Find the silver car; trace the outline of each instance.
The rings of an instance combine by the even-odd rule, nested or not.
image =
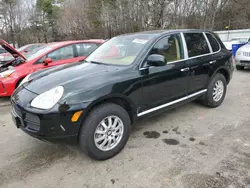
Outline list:
[[[236,53],[235,59],[236,69],[238,70],[242,70],[246,67],[250,67],[250,42],[245,45],[239,48],[237,52]]]

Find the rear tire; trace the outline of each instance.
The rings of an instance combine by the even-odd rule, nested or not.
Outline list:
[[[215,108],[221,105],[221,104],[224,100],[226,94],[227,88],[227,83],[225,78],[223,74],[217,73],[212,79],[209,84],[206,95],[204,97],[202,101],[202,103],[206,106],[213,108]]]
[[[80,131],[79,138],[79,145],[81,150],[85,153],[91,158],[97,160],[105,160],[111,158],[119,153],[124,147],[128,141],[131,130],[131,121],[128,113],[125,109],[118,105],[111,103],[104,103],[94,108],[88,115]]]
[[[236,65],[236,69],[239,70],[244,70],[244,66],[238,65]]]

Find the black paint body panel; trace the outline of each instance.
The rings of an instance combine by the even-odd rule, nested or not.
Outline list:
[[[30,76],[31,81],[18,88],[12,96],[12,101],[21,111],[24,116],[29,113],[38,117],[40,122],[40,129],[36,132],[31,132],[22,127],[22,129],[26,132],[41,139],[46,139],[72,137],[77,141],[77,136],[84,119],[93,106],[103,101],[111,99],[119,99],[126,102],[131,107],[134,120],[138,119],[137,114],[155,107],[186,96],[193,93],[207,88],[208,83],[215,73],[219,71],[224,71],[228,76],[228,82],[230,81],[233,71],[233,66],[231,60],[231,53],[227,51],[221,41],[218,39],[221,46],[220,52],[196,58],[192,58],[173,63],[169,63],[162,67],[152,67],[146,68],[142,66],[147,56],[149,50],[155,42],[164,36],[175,33],[186,32],[186,30],[178,31],[163,31],[158,33],[152,42],[147,44],[132,64],[128,66],[108,65],[82,62],[65,65],[39,71]],[[31,107],[31,101],[38,95],[57,86],[64,86],[64,94],[61,100],[52,109],[46,110],[41,110]],[[79,120],[76,124],[71,122],[72,115],[78,110],[84,110]],[[188,72],[181,72],[182,68],[189,68]],[[216,63],[212,64],[208,63],[216,59]],[[204,32],[199,30],[191,30],[194,32]],[[61,128],[61,124],[64,127],[65,131]]]

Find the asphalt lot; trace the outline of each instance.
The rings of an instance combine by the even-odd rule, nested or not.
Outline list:
[[[250,70],[235,71],[233,79],[228,88],[228,92],[223,105],[215,109],[210,109],[193,102],[178,108],[141,121],[135,124],[131,137],[125,149],[117,156],[109,160],[102,162],[93,161],[80,152],[75,147],[50,144],[32,138],[16,128],[11,120],[10,107],[5,105],[0,106],[0,187],[11,187],[58,188],[62,187],[73,188],[79,187],[88,188],[119,187],[140,188],[144,187],[185,188],[241,188],[250,186],[250,82]],[[8,102],[5,98],[0,103]]]

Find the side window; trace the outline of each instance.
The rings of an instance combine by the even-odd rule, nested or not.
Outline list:
[[[186,41],[188,53],[189,57],[192,57],[206,54],[210,53],[210,51],[206,40],[203,34],[204,33],[184,33],[184,36]]]
[[[68,45],[70,46],[63,47],[56,50],[50,53],[49,53],[47,57],[52,59],[52,61],[56,61],[64,59],[74,58],[74,54],[73,47],[72,45]]]
[[[43,56],[43,57],[39,59],[39,60],[34,63],[35,64],[41,64],[45,61],[46,57],[47,56]]]
[[[78,43],[80,44],[76,44],[76,48],[78,53],[78,56],[87,56],[91,54],[94,50],[98,48],[98,46],[96,44],[92,43]]]
[[[152,49],[150,53],[151,54],[157,54],[165,56],[165,57],[168,63],[169,62],[180,60],[185,58],[184,57],[183,47],[180,34],[174,34],[176,35],[171,35],[163,38],[156,43]]]
[[[213,52],[215,52],[219,51],[220,47],[220,46],[218,42],[214,36],[212,34],[206,33],[206,35],[209,41],[212,48]]]

